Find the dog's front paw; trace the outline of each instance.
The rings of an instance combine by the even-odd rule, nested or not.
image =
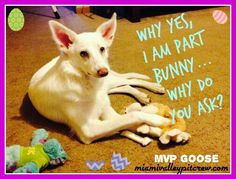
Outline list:
[[[181,131],[182,130],[176,129],[172,129],[172,130],[164,132],[160,137],[159,139],[162,144],[167,144],[171,141],[173,141],[177,143],[186,143],[191,137],[191,135],[189,133]]]
[[[172,137],[171,140],[176,142],[177,143],[181,143],[179,142],[183,143],[186,143],[191,137],[192,136],[188,133],[186,132],[182,132],[176,136]]]

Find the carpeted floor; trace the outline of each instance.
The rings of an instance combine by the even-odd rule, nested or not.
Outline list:
[[[213,86],[201,92],[197,89],[197,85],[193,86],[193,93],[191,97],[174,101],[170,101],[168,95],[158,95],[146,91],[151,97],[153,101],[157,101],[178,109],[185,106],[189,103],[194,104],[205,97],[214,97],[220,92],[224,96],[222,110],[216,109],[215,111],[198,116],[196,105],[194,107],[191,119],[187,120],[187,130],[192,136],[191,140],[185,145],[179,145],[171,144],[164,146],[155,141],[145,148],[132,141],[118,135],[95,142],[89,145],[85,145],[81,143],[71,134],[69,129],[65,126],[51,122],[38,115],[31,105],[26,95],[29,82],[32,76],[41,66],[45,64],[58,54],[57,48],[52,40],[48,25],[48,21],[53,19],[53,15],[50,11],[49,7],[23,7],[23,12],[25,16],[25,26],[20,32],[13,32],[7,27],[6,49],[7,53],[6,66],[7,71],[6,76],[6,145],[19,144],[25,146],[29,145],[32,132],[38,128],[44,128],[48,130],[51,137],[57,138],[63,145],[69,156],[69,161],[62,166],[54,169],[48,169],[43,172],[85,172],[89,173],[94,171],[89,170],[85,163],[86,160],[104,160],[105,164],[99,172],[115,172],[112,168],[110,164],[111,157],[113,152],[121,153],[123,157],[127,157],[131,164],[120,172],[126,172],[133,173],[135,166],[156,166],[154,159],[154,154],[174,154],[179,157],[183,154],[219,154],[219,163],[214,164],[200,163],[194,163],[195,166],[226,166],[230,167],[230,21],[223,25],[219,25],[213,20],[212,15],[213,10],[218,9],[222,10],[230,17],[230,7],[224,7],[188,12],[186,14],[187,18],[192,20],[194,24],[193,30],[185,31],[179,31],[169,36],[166,24],[162,28],[163,38],[156,40],[151,40],[147,43],[139,43],[135,30],[141,29],[159,21],[164,22],[166,18],[177,17],[177,14],[155,17],[143,18],[140,23],[132,23],[124,19],[118,20],[118,27],[116,37],[113,45],[110,51],[110,63],[112,68],[119,72],[128,72],[132,71],[147,74],[155,81],[152,68],[162,68],[176,60],[181,60],[188,57],[194,56],[195,64],[193,74],[187,74],[183,77],[179,77],[165,81],[161,84],[167,89],[171,89],[175,86],[192,79],[192,81],[209,76],[213,78],[214,82]],[[177,53],[167,57],[162,60],[145,64],[142,58],[142,48],[151,49],[153,45],[158,45],[176,38],[177,39],[196,31],[202,28],[206,30],[203,36],[205,43],[203,47],[196,47],[178,55]],[[82,15],[79,16],[60,6],[59,11],[63,17],[59,21],[77,32],[92,31],[101,23],[107,19],[93,15],[94,20]],[[117,111],[121,111],[122,107],[135,101],[134,99],[123,95],[112,95],[111,100],[114,107]],[[210,58],[212,65],[207,65],[201,68],[197,68],[197,63],[201,65],[208,62]],[[180,166],[188,166],[178,160],[174,164]]]

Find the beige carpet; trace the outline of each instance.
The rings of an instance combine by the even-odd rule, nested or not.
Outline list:
[[[205,89],[204,92],[200,92],[195,84],[193,91],[192,97],[171,102],[167,94],[163,95],[158,95],[145,91],[152,97],[152,101],[166,104],[177,109],[185,106],[188,104],[194,104],[205,97],[213,97],[220,93],[224,96],[222,110],[216,109],[215,111],[198,116],[196,105],[194,105],[192,117],[187,122],[188,127],[187,131],[193,136],[187,145],[179,145],[171,144],[164,146],[155,141],[146,147],[142,147],[138,144],[130,140],[118,135],[87,145],[82,144],[74,137],[70,134],[70,130],[66,127],[49,121],[43,118],[36,113],[25,96],[27,92],[27,88],[32,75],[42,66],[59,54],[52,40],[48,26],[48,20],[51,20],[53,16],[48,7],[31,8],[24,7],[25,23],[25,27],[19,32],[14,32],[7,28],[7,57],[6,64],[7,70],[6,93],[7,97],[6,106],[6,145],[19,144],[25,146],[29,145],[32,132],[38,128],[44,128],[48,130],[51,137],[57,138],[62,144],[69,156],[69,160],[62,166],[54,169],[46,170],[43,172],[94,172],[89,170],[85,163],[86,160],[104,160],[105,164],[99,172],[114,172],[110,164],[110,160],[113,152],[121,153],[123,156],[128,158],[131,163],[123,172],[133,173],[135,166],[155,166],[154,159],[154,154],[174,154],[178,156],[185,154],[219,154],[219,163],[215,164],[197,163],[193,164],[197,166],[226,166],[230,167],[230,32],[230,24],[229,20],[225,25],[218,25],[212,18],[212,13],[214,9],[208,9],[197,11],[187,12],[186,16],[194,22],[194,28],[188,31],[180,31],[172,35],[168,34],[167,24],[163,26],[163,38],[156,40],[151,40],[147,43],[139,43],[136,33],[136,29],[141,29],[159,21],[163,22],[168,18],[178,16],[174,14],[156,17],[143,18],[140,23],[132,23],[124,19],[118,20],[118,27],[116,37],[113,45],[110,51],[110,63],[112,68],[119,72],[128,72],[132,71],[147,74],[155,81],[152,69],[153,67],[162,68],[176,60],[194,56],[195,62],[194,73],[166,81],[161,84],[166,88],[171,89],[175,86],[192,79],[192,81],[210,76],[214,81],[213,87]],[[203,36],[205,44],[204,47],[197,47],[179,55],[175,52],[172,56],[166,57],[161,61],[152,62],[146,65],[142,58],[142,48],[149,49],[154,45],[157,46],[165,42],[180,38],[202,28],[206,30]],[[78,16],[61,7],[59,11],[62,15],[61,22],[77,32],[92,31],[105,19],[95,15],[91,19],[82,15]],[[115,109],[119,111],[125,106],[135,101],[134,99],[123,95],[112,95],[111,100]],[[217,9],[222,9],[229,17],[230,11],[229,7],[216,8]],[[200,69],[197,65],[201,65],[209,61],[210,59],[212,64]],[[174,164],[180,166],[187,166],[178,160]]]

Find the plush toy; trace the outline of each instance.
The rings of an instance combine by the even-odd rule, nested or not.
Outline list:
[[[44,129],[39,129],[35,131],[34,130],[32,137],[31,146],[27,147],[19,146],[21,145],[16,145],[10,146],[6,148],[6,168],[7,172],[20,173],[38,173],[48,166],[54,166],[62,164],[67,160],[67,155],[65,151],[63,149],[60,143],[55,139],[48,139],[48,132]]]
[[[141,106],[140,103],[134,103],[126,107],[124,112],[127,113],[134,111],[141,111],[146,113],[155,114],[162,116],[166,118],[169,118],[170,122],[170,125],[166,126],[153,127],[145,124],[143,125],[134,127],[127,131],[122,131],[121,134],[122,135],[141,144],[145,146],[152,142],[153,140],[149,137],[141,137],[135,133],[139,133],[147,135],[152,137],[153,138],[159,138],[159,141],[163,144],[167,144],[171,141],[178,143],[184,143],[188,141],[191,137],[192,136],[188,133],[184,131],[186,131],[186,124],[185,119],[181,118],[178,118],[175,114],[174,124],[172,124],[172,120],[170,114],[171,110],[168,106],[158,103],[152,103],[145,106]]]

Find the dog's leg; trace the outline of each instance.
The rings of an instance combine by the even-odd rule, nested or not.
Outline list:
[[[153,92],[158,93],[165,93],[165,90],[163,86],[157,84],[157,83],[145,81],[146,80],[136,79],[128,79],[121,77],[116,76],[112,74],[110,74],[106,80],[108,90],[118,87],[127,85],[134,86],[142,87],[147,89]]]
[[[149,126],[145,124],[142,125],[138,127],[136,127],[136,126],[128,130],[124,131],[121,132],[121,135],[126,137],[137,142],[138,143],[143,144],[141,145],[145,146],[152,142],[153,140],[151,138],[147,137],[144,138],[135,134],[135,132],[139,132],[144,134],[148,134],[149,132],[150,126]],[[142,107],[140,104],[141,103],[132,103],[132,104],[125,108],[125,113],[128,113],[134,111],[141,111]]]
[[[144,93],[128,85],[124,85],[126,86],[122,86],[111,89],[107,92],[110,94],[115,93],[124,93],[129,94],[133,96],[139,101],[143,104],[147,104],[150,103],[150,99],[147,94]]]
[[[126,73],[122,74],[114,71],[112,69],[111,73],[116,76],[119,77],[129,79],[139,79],[148,80],[151,78],[149,76],[137,73]]]
[[[138,132],[144,134],[150,135],[152,137],[159,137],[161,136],[163,132],[161,128],[149,126],[145,124],[140,126],[135,130]]]
[[[128,85],[132,86],[136,86],[145,88],[153,92],[158,93],[165,93],[165,88],[160,85],[157,84],[157,83],[145,81],[145,80],[135,78],[133,79],[128,79],[127,77],[134,77],[136,76],[132,74],[134,73],[128,74],[123,74],[123,77],[122,74],[118,74],[115,72],[113,72],[109,74],[109,75],[105,80],[108,91],[114,88],[115,88]],[[125,75],[126,77],[124,77]]]
[[[170,120],[158,115],[149,114],[137,111],[132,112],[128,114],[121,115],[115,112],[113,108],[110,106],[105,108],[101,117],[101,121],[100,119],[92,119],[84,120],[88,122],[86,122],[82,124],[78,122],[77,117],[78,119],[78,115],[73,115],[75,116],[70,119],[70,124],[82,141],[87,144],[91,143],[93,141],[101,138],[110,136],[122,130],[125,130],[131,128],[131,127],[140,125],[143,123],[145,123],[151,126],[165,126],[170,124]],[[72,115],[72,113],[69,114]]]
[[[191,135],[189,133],[185,132],[184,133],[185,127],[182,126],[185,125],[185,121],[179,120],[177,121],[179,126],[181,124],[182,128],[178,128],[178,126],[174,126],[177,128],[173,128],[166,131],[158,127],[153,127],[146,124],[144,124],[140,126],[129,129],[130,130],[133,132],[136,132],[148,135],[152,137],[158,137],[161,143],[163,144],[167,144],[171,141],[173,141],[177,143],[181,143],[179,142],[186,143],[191,137]],[[158,110],[167,110],[169,109],[164,106],[160,106],[159,109],[158,109],[156,105],[151,104],[143,107],[138,103],[132,103],[132,104],[126,107],[125,112],[128,113],[134,111],[141,111],[147,113],[155,114],[159,111],[160,114],[162,112]],[[126,137],[130,138],[129,135]]]
[[[161,128],[157,127],[153,127],[146,124],[143,124],[143,125],[130,129],[133,131],[131,132],[136,132],[149,135],[152,137],[159,137],[161,136],[163,132]],[[125,108],[125,113],[128,113],[134,111],[141,111],[147,113],[154,114],[156,113],[158,109],[154,106],[152,105],[148,105],[143,107],[138,103],[133,103],[131,104]]]
[[[157,127],[153,127],[146,124],[143,124],[143,125],[136,127],[138,126],[133,127],[126,131],[124,131],[120,134],[143,145],[144,146],[145,146],[152,142],[152,139],[148,138],[150,137],[146,137],[144,138],[139,136],[135,134],[136,132],[151,136],[152,137],[160,137],[162,133],[162,129],[161,129]],[[139,111],[143,110],[148,113],[156,113],[156,109],[155,108],[154,110],[152,105],[150,105],[143,107],[139,104],[141,103],[133,103],[131,104],[125,108],[125,113],[128,113],[134,111]]]
[[[142,144],[140,145],[146,146],[152,142],[153,140],[151,138],[147,137],[143,137],[136,135],[136,134],[129,131],[123,131],[122,130],[121,135],[126,137],[136,142]]]
[[[165,93],[165,91],[164,87],[161,87],[163,86],[156,84],[158,83],[143,81],[145,80],[135,79],[126,79],[120,82],[121,85],[128,85],[142,87],[147,89],[155,93]]]

